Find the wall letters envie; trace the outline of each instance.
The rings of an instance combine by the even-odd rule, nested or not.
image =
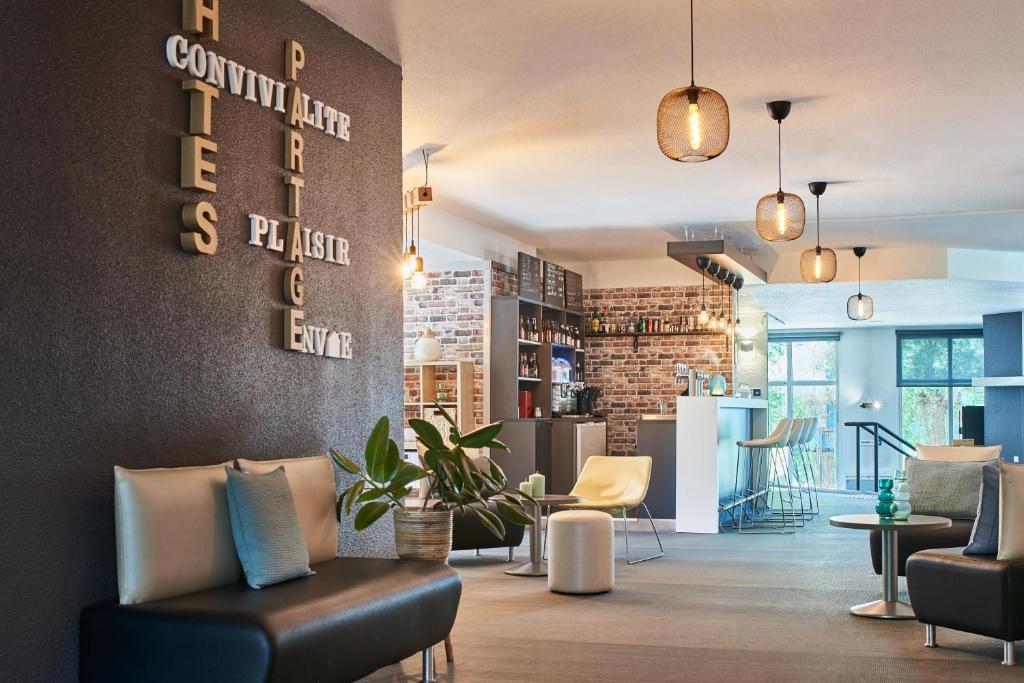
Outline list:
[[[307,61],[303,45],[292,39],[285,41],[284,68],[287,83],[272,79],[245,67],[179,35],[171,35],[164,44],[167,63],[193,77],[182,83],[182,89],[190,94],[188,134],[181,137],[180,187],[216,194],[216,164],[211,158],[217,151],[217,145],[211,138],[212,103],[226,86],[229,93],[284,114],[284,156],[287,199],[285,228],[280,232],[281,222],[250,212],[250,244],[281,253],[285,261],[292,263],[283,273],[285,303],[293,307],[284,310],[283,349],[332,358],[352,359],[352,334],[304,324],[303,312],[305,275],[301,266],[306,257],[344,266],[351,264],[347,239],[300,226],[303,161],[305,142],[300,131],[307,125],[340,140],[349,141],[350,116],[303,93],[296,82]],[[183,205],[181,214],[184,231],[179,235],[182,248],[190,253],[214,255],[218,249],[217,212],[209,200]],[[214,42],[219,39],[219,0],[183,0],[183,31]]]

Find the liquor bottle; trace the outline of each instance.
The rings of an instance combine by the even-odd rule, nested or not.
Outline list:
[[[519,361],[518,376],[521,378],[526,376],[526,353],[520,353]]]
[[[598,311],[595,307],[592,311],[590,319],[591,332],[595,333],[599,333],[600,329],[600,320]]]
[[[519,339],[527,339],[526,334],[526,325],[523,316],[519,316]]]

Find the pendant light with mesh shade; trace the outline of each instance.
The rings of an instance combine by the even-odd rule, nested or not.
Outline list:
[[[790,241],[799,238],[803,233],[805,221],[805,208],[800,196],[782,191],[781,136],[781,124],[790,112],[792,103],[788,101],[772,101],[766,105],[772,119],[778,122],[778,170],[779,188],[777,192],[766,195],[759,200],[756,208],[755,223],[758,234],[763,239],[770,242]]]
[[[848,299],[847,308],[848,317],[852,320],[859,321],[868,320],[873,317],[873,298],[862,293],[861,288],[861,260],[868,250],[864,247],[856,247],[852,250],[858,259],[858,293]]]
[[[824,283],[831,282],[837,275],[837,257],[834,250],[822,247],[820,243],[820,197],[827,188],[827,181],[815,181],[808,184],[809,189],[816,199],[816,247],[802,252],[800,262],[800,270],[802,279],[806,282],[813,283]]]
[[[712,89],[694,85],[694,39],[693,0],[690,1],[690,39],[691,83],[689,87],[675,89],[666,94],[660,102],[657,115],[657,137],[660,150],[668,157],[676,161],[691,163],[707,161],[721,155],[728,145],[730,131],[728,106],[722,95]]]

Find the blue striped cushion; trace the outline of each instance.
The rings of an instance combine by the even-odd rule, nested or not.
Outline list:
[[[227,495],[232,534],[248,586],[257,589],[292,579],[310,575],[308,552],[284,468],[280,467],[265,475],[247,474],[227,467]]]

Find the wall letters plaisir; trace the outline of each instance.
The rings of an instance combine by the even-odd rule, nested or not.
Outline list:
[[[287,266],[283,274],[283,297],[289,307],[284,310],[282,347],[287,350],[333,358],[352,359],[352,334],[305,324],[303,310],[305,287],[304,259],[308,258],[343,267],[350,265],[349,240],[300,225],[303,179],[304,131],[308,125],[336,141],[349,141],[350,116],[302,92],[297,80],[306,60],[303,45],[292,39],[284,43],[284,81],[279,81],[249,69],[179,35],[172,35],[165,41],[165,55],[169,66],[187,73],[181,87],[189,96],[189,126],[180,143],[180,187],[216,194],[216,164],[212,159],[218,148],[211,135],[211,115],[213,103],[223,90],[284,115],[286,126],[283,138],[287,200],[283,222],[254,212],[249,214],[249,245],[280,253]],[[184,204],[180,213],[184,229],[179,238],[183,250],[200,255],[216,255],[218,245],[217,212],[210,200]],[[219,40],[219,0],[183,0],[183,32],[213,41]]]

